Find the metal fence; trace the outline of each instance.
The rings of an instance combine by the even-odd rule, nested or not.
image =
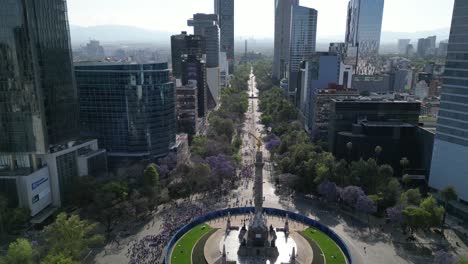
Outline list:
[[[165,251],[164,262],[165,264],[169,264],[169,261],[171,250],[179,239],[190,230],[196,226],[203,223],[217,218],[226,217],[230,212],[230,215],[249,214],[254,213],[255,209],[254,207],[239,207],[237,208],[230,208],[211,212],[199,218],[184,226],[179,230],[176,233],[171,239],[168,244]],[[272,208],[263,208],[266,214],[285,218],[287,214],[290,219],[297,221],[309,226],[317,229],[324,233],[328,236],[338,245],[345,255],[349,264],[353,264],[352,257],[347,246],[341,238],[332,230],[319,222],[300,214],[280,209]]]

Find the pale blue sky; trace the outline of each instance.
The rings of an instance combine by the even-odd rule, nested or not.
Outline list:
[[[193,13],[213,13],[213,0],[68,0],[69,16],[70,24],[83,26],[104,25],[129,25],[148,29],[174,32],[174,33],[184,30],[192,31],[186,26],[186,20],[191,17]],[[454,0],[386,0],[385,5],[383,23],[383,31],[389,31],[414,32],[441,28],[450,27]],[[235,32],[236,36],[272,37],[274,24],[273,0],[235,0]],[[344,35],[346,16],[347,0],[300,0],[301,5],[312,7],[318,10],[318,34],[322,37],[338,35]]]

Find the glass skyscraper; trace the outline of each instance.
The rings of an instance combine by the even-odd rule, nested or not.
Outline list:
[[[218,18],[218,15],[214,14],[206,14],[198,13],[193,15],[193,19],[188,19],[188,26],[194,26],[194,35],[204,36],[205,40],[206,66],[207,67],[219,67],[219,54],[220,50]]]
[[[135,158],[152,158],[166,155],[170,147],[175,143],[176,125],[175,100],[175,90],[174,83],[169,80],[169,71],[167,63],[135,64],[115,64],[100,63],[96,64],[75,64],[75,69],[80,99],[80,117],[83,134],[89,137],[98,138],[100,146],[107,149],[110,157]]]
[[[226,52],[229,66],[229,72],[233,74],[234,68],[234,0],[215,0],[214,3],[215,14],[217,14],[219,19],[220,37],[220,52]]]
[[[63,143],[77,138],[79,133],[78,110],[78,103],[77,94],[71,62],[71,50],[66,1],[60,0],[46,0],[42,1],[24,0],[0,0],[0,151],[5,153],[35,153],[42,154],[48,152],[49,146]]]
[[[291,11],[292,7],[298,5],[298,0],[275,0],[275,22],[274,45],[274,51],[273,74],[273,78],[278,79],[283,79],[286,75],[287,64],[289,63],[290,42],[291,22]]]
[[[292,6],[290,45],[289,68],[289,91],[294,94],[294,91],[297,99],[301,93],[299,82],[299,74],[301,61],[308,59],[312,56],[315,51],[316,45],[317,21],[317,11],[314,9],[301,6]]]
[[[349,0],[348,9],[345,41],[353,46],[358,47],[358,53],[356,63],[356,73],[360,75],[372,75],[376,70],[376,65],[380,42],[384,4],[384,0]]]
[[[443,76],[443,85],[441,93],[441,102],[433,151],[433,155],[429,183],[430,187],[440,190],[447,186],[454,186],[462,200],[468,201],[468,30],[468,21],[465,16],[468,12],[468,2],[464,0],[455,0],[448,50],[445,72]]]

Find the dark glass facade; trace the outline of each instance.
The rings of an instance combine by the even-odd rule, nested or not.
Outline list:
[[[215,0],[215,13],[219,16],[220,38],[220,52],[226,52],[229,65],[229,72],[232,73],[234,72],[234,0]]]
[[[198,117],[205,117],[208,110],[208,96],[209,91],[207,87],[206,80],[206,69],[204,61],[194,56],[187,56],[183,59],[182,66],[182,84],[187,85],[191,82],[196,82],[197,88],[197,99]]]
[[[203,36],[205,40],[206,66],[207,67],[219,67],[219,61],[220,43],[219,36],[218,15],[214,14],[204,14],[198,13],[193,15],[193,19],[188,19],[188,25],[194,27],[194,34],[196,35]]]
[[[205,42],[203,36],[197,35],[188,35],[187,32],[181,32],[181,34],[171,36],[171,53],[173,76],[178,79],[182,79],[182,62],[184,55],[195,55],[196,57],[201,58],[205,52]]]
[[[175,88],[169,77],[169,71],[167,63],[155,63],[151,64],[79,64],[75,66],[75,70],[80,98],[80,120],[84,136],[98,138],[100,147],[107,149],[109,156],[117,156],[129,158],[134,157],[154,157],[166,155],[170,147],[175,143],[176,125],[175,100]]]
[[[60,0],[46,0],[42,1],[24,0],[0,0],[0,128],[0,148],[2,152],[28,152],[45,153],[50,145],[62,143],[76,138],[79,134],[78,111],[78,102],[71,62],[71,51],[66,1]]]
[[[381,122],[396,121],[413,125],[418,125],[421,105],[420,102],[396,101],[375,101],[353,100],[332,100],[330,108],[331,112],[329,126],[329,147],[331,151],[335,152],[336,147],[336,141],[337,133],[343,131],[352,131],[353,125],[354,124],[362,120],[377,122]]]

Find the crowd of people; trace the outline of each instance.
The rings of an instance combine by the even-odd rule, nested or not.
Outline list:
[[[244,141],[242,153],[243,161],[244,166],[238,171],[237,176],[235,180],[225,182],[218,188],[201,196],[200,195],[194,196],[198,199],[185,199],[179,202],[174,201],[164,208],[160,214],[162,217],[161,231],[156,235],[148,235],[139,240],[132,241],[126,255],[130,259],[129,263],[133,264],[160,263],[165,253],[166,247],[170,240],[177,231],[185,225],[202,216],[209,212],[224,208],[244,206],[253,206],[253,200],[248,198],[240,197],[231,197],[227,195],[240,184],[241,188],[248,189],[253,178],[254,172],[254,159],[255,147],[251,146],[250,137],[244,129],[243,137]],[[217,204],[212,202],[217,200]]]

